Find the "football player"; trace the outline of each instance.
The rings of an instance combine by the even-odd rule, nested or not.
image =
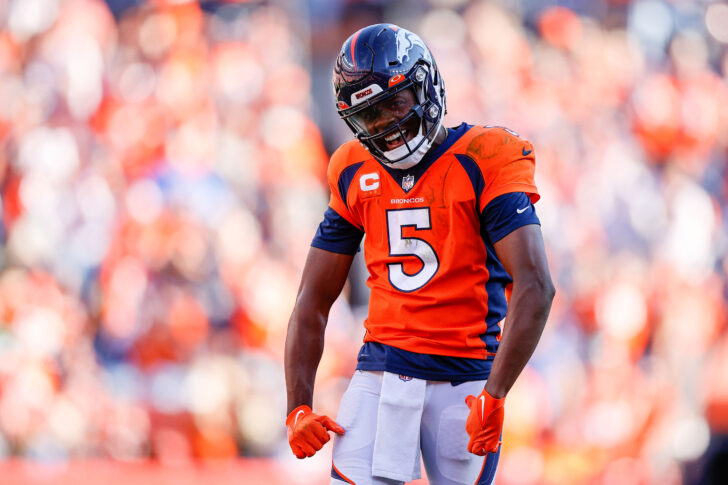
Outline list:
[[[549,273],[539,221],[533,205],[540,197],[534,181],[535,148],[508,128],[466,125],[443,126],[446,107],[445,85],[429,49],[415,33],[391,24],[376,24],[357,31],[343,45],[334,65],[333,80],[338,114],[356,136],[333,153],[328,170],[331,199],[308,254],[286,340],[285,365],[289,416],[286,421],[290,446],[298,459],[314,455],[335,434],[331,484],[401,484],[419,477],[421,457],[431,485],[493,483],[499,456],[506,395],[532,354],[542,333],[555,291]],[[311,410],[315,375],[322,353],[328,312],[340,293],[364,234],[364,253],[371,289],[365,336],[356,371],[342,399],[336,421]]]

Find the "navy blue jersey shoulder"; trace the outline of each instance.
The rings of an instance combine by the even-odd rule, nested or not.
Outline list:
[[[324,214],[324,220],[320,223],[311,245],[314,247],[336,253],[353,255],[358,251],[364,232],[349,222],[335,211],[329,207]]]
[[[488,237],[486,242],[495,243],[516,229],[525,225],[534,224],[540,224],[540,221],[536,214],[535,208],[528,195],[522,192],[516,192],[503,194],[490,201],[481,214],[481,233]]]
[[[491,369],[493,357],[482,359],[455,357],[415,353],[377,342],[365,342],[358,355],[357,370],[382,371],[405,375],[427,380],[458,382],[487,379]]]
[[[345,168],[341,173],[337,182],[337,188],[338,188],[340,197],[344,203],[347,208],[348,208],[347,196],[349,187],[353,180],[355,175],[364,162],[362,161],[353,164]]]
[[[504,267],[495,250],[494,244],[514,230],[525,225],[540,223],[529,197],[524,192],[516,192],[501,195],[492,200],[486,207],[480,216],[481,226],[481,236],[484,242],[486,251],[486,267],[489,276],[485,286],[488,294],[488,312],[486,316],[487,332],[481,336],[489,352],[496,351],[499,345],[498,337],[501,332],[497,324],[505,318],[508,303],[505,292],[506,287],[514,281]]]
[[[480,207],[480,196],[485,187],[485,180],[482,171],[475,161],[470,157],[464,154],[456,154],[454,155],[465,171],[469,178],[475,194],[475,203],[476,207]]]

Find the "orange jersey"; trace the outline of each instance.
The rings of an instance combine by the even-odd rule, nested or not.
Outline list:
[[[505,316],[505,287],[511,281],[482,232],[481,215],[489,202],[501,195],[514,192],[524,192],[534,203],[539,197],[534,180],[535,159],[532,145],[506,129],[497,127],[473,127],[463,124],[452,131],[446,142],[432,150],[418,165],[406,170],[386,168],[378,162],[355,140],[345,143],[332,156],[328,171],[328,181],[331,189],[330,208],[351,224],[365,233],[364,254],[369,276],[367,283],[371,290],[368,317],[364,323],[366,329],[365,342],[377,342],[415,353],[483,359],[488,355],[484,336],[487,332],[498,338],[498,324]]]

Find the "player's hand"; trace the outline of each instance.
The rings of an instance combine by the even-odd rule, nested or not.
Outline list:
[[[312,456],[319,450],[330,440],[329,431],[333,431],[339,434],[344,434],[345,430],[329,417],[325,416],[321,416],[313,413],[310,407],[306,405],[302,405],[293,410],[287,417],[286,422],[289,445],[297,458],[301,459]]]
[[[500,439],[503,425],[504,415],[504,404],[505,398],[497,399],[493,397],[484,389],[478,397],[470,395],[466,397],[465,402],[471,410],[466,421],[466,430],[470,438],[468,445],[468,451],[477,455],[483,456],[487,453],[493,453],[497,452],[501,443]]]

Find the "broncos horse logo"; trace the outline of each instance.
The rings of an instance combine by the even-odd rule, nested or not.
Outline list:
[[[397,53],[397,58],[400,64],[410,57],[409,52],[414,46],[418,46],[422,48],[423,52],[428,53],[428,50],[422,40],[417,35],[403,29],[398,30],[396,35]]]

